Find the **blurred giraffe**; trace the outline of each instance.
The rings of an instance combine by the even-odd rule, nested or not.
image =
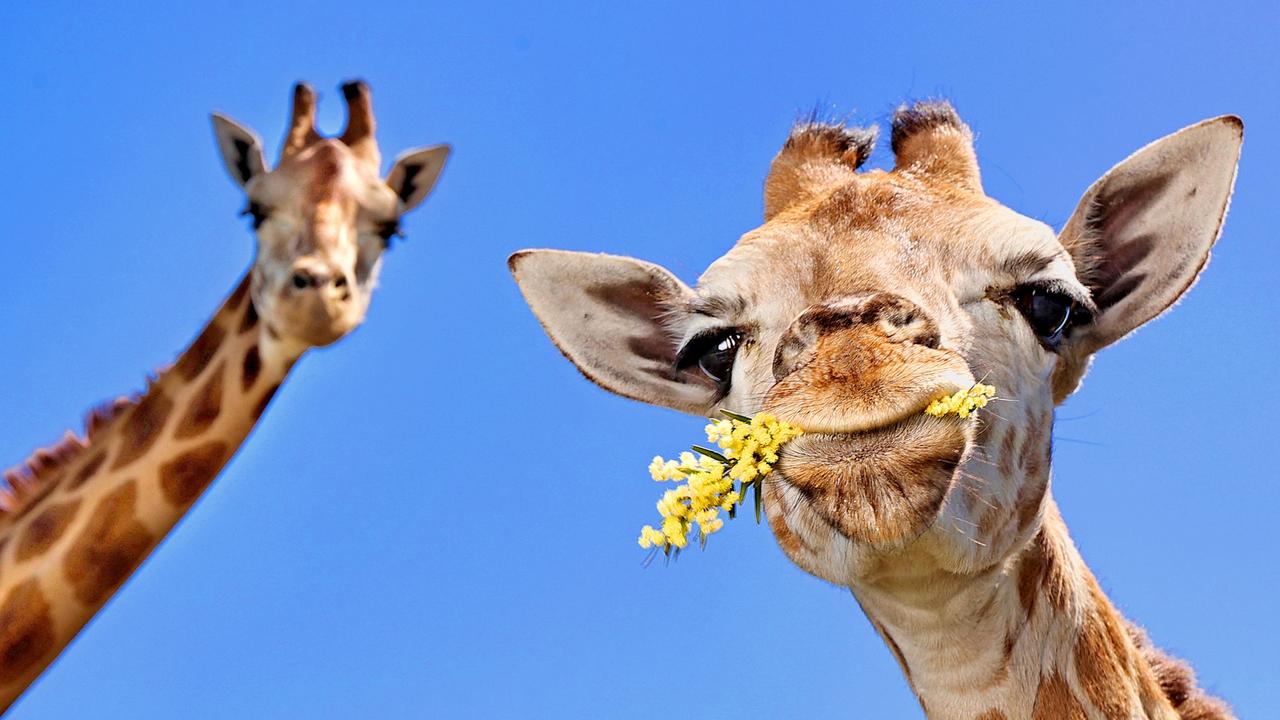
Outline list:
[[[194,342],[136,398],[122,399],[90,413],[84,439],[68,433],[60,443],[35,452],[27,462],[4,473],[8,487],[0,492],[0,709],[7,708],[76,635],[189,509],[242,444],[299,357],[310,347],[329,345],[362,323],[376,282],[384,249],[398,230],[400,217],[423,201],[442,170],[450,148],[438,145],[401,154],[383,180],[368,87],[361,81],[342,86],[348,106],[347,127],[339,138],[322,138],[314,126],[315,93],[303,83],[294,88],[292,119],[277,166],[267,169],[260,141],[251,131],[220,115],[213,115],[215,134],[227,169],[246,194],[257,238],[257,253],[251,267]]]

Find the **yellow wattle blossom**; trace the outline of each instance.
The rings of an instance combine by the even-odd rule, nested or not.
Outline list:
[[[637,541],[642,548],[660,550],[669,556],[686,547],[695,528],[700,544],[725,525],[719,513],[726,512],[731,519],[749,490],[753,491],[756,520],[760,518],[763,478],[771,472],[779,460],[778,453],[782,445],[804,433],[800,428],[768,414],[761,414],[751,418],[722,411],[726,419],[712,420],[706,427],[707,440],[719,448],[718,452],[705,447],[693,446],[693,452],[682,452],[676,461],[655,456],[649,466],[650,477],[659,482],[684,482],[665,491],[656,506],[663,519],[659,528],[644,525]],[[972,415],[995,397],[995,387],[978,383],[967,389],[932,401],[925,410],[927,414],[941,417],[953,413],[962,418]]]
[[[934,400],[926,407],[925,412],[930,415],[941,417],[953,413],[962,418],[966,418],[978,409],[985,407],[990,399],[995,397],[996,390],[993,386],[977,383],[968,389]]]
[[[802,433],[799,428],[767,414],[750,418],[725,412],[726,419],[712,421],[706,428],[708,441],[719,448],[719,452],[695,445],[692,452],[682,452],[677,460],[666,460],[658,455],[649,465],[650,476],[657,482],[680,481],[684,483],[664,492],[656,507],[663,518],[660,528],[645,525],[638,540],[640,547],[661,549],[668,555],[686,546],[696,527],[699,543],[705,543],[707,537],[723,528],[724,522],[719,513],[727,512],[731,518],[749,489],[754,489],[756,516],[759,521],[762,480],[778,461],[778,451],[781,446]]]

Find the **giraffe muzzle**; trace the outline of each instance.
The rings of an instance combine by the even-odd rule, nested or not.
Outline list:
[[[311,346],[322,346],[330,344],[354,329],[363,320],[363,313],[358,306],[349,275],[331,264],[307,259],[294,263],[278,294],[277,308],[280,317],[279,330]]]

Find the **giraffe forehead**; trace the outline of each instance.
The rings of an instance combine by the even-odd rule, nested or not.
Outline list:
[[[1025,258],[1028,268],[1049,268],[1070,272],[1069,258],[1049,226],[1021,215],[984,196],[928,188],[918,183],[912,188],[882,181],[874,184],[849,183],[799,211],[787,213],[744,235],[727,254],[713,264],[698,282],[703,294],[741,296],[746,302],[789,296],[810,303],[837,296],[890,289],[918,296],[949,292],[962,296],[981,291],[979,286],[1011,263]]]
[[[377,175],[377,168],[372,167],[338,140],[320,140],[297,154],[283,159],[280,165],[262,178],[260,183],[250,191],[255,200],[275,209],[294,209],[318,222],[350,221],[359,209],[363,208],[378,216],[394,216],[396,208],[396,196]]]

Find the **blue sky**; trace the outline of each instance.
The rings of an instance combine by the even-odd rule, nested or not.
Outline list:
[[[762,176],[796,115],[818,104],[862,122],[883,120],[905,98],[949,96],[975,130],[988,192],[1019,211],[1059,226],[1094,178],[1141,145],[1204,117],[1236,112],[1247,123],[1243,159],[1226,231],[1202,280],[1175,312],[1100,356],[1083,390],[1059,411],[1054,488],[1077,543],[1115,602],[1249,718],[1272,708],[1277,615],[1275,420],[1277,220],[1280,17],[1268,3],[1075,4],[1058,11],[1019,3],[889,4],[701,3],[390,3],[371,9],[321,0],[292,8],[250,3],[120,3],[93,8],[63,1],[1,5],[0,202],[6,216],[5,291],[0,294],[0,450],[10,463],[56,438],[96,401],[134,390],[193,336],[252,258],[239,194],[218,163],[206,114],[217,108],[258,129],[274,158],[292,81],[306,79],[322,90],[321,125],[332,133],[341,123],[338,81],[358,74],[373,84],[383,152],[448,141],[455,152],[434,195],[405,223],[409,238],[390,254],[367,324],[340,345],[305,358],[245,448],[179,527],[12,712],[11,718],[439,717],[652,718],[679,706],[704,717],[917,717],[920,709],[850,596],[791,567],[763,527],[734,522],[707,552],[644,568],[635,530],[651,518],[655,492],[643,469],[653,453],[678,450],[699,432],[700,421],[610,396],[583,380],[543,336],[506,272],[505,257],[518,248],[544,246],[631,254],[664,264],[688,281],[760,220]],[[681,641],[681,618],[723,607],[741,619]]]

